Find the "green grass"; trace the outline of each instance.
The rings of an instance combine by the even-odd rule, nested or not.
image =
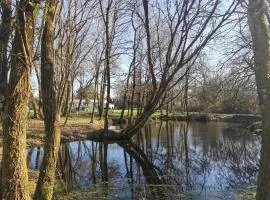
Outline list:
[[[74,112],[70,113],[70,117],[79,118],[81,117],[82,118],[88,117],[89,119],[91,116],[91,112],[85,111],[82,111],[78,112]],[[109,110],[108,112],[108,116],[112,118],[117,118],[121,116],[122,110],[123,109],[115,109],[113,110]],[[123,116],[126,117],[127,117],[129,113],[130,115],[130,111],[128,112],[127,108],[125,111],[124,109],[124,113]],[[159,111],[155,112],[152,116],[156,116],[154,117],[160,116],[160,112]],[[133,116],[136,117],[137,115],[137,109],[133,109]],[[94,118],[97,119],[98,117],[98,112],[94,112]]]

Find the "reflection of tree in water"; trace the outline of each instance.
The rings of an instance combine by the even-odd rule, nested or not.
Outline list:
[[[76,172],[74,167],[73,169],[71,157],[68,144],[62,144],[59,153],[59,159],[57,165],[57,171],[62,180],[64,180],[65,183],[67,187],[67,189],[72,188],[75,183],[76,185]],[[80,154],[80,152],[77,153]],[[79,148],[78,149],[79,151]]]
[[[165,181],[160,178],[158,172],[160,172],[160,170],[155,166],[150,161],[146,155],[137,145],[132,142],[129,143],[118,143],[120,146],[124,148],[124,153],[128,153],[130,157],[130,161],[131,161],[133,157],[135,160],[139,165],[142,169],[143,174],[145,179],[148,184],[155,185],[160,185],[157,187],[151,186],[146,189],[149,189],[151,194],[149,194],[147,190],[146,192],[147,198],[162,197],[163,199],[167,197],[168,193],[169,192],[163,191],[166,190],[165,183],[166,185]],[[134,194],[133,185],[131,185],[131,191],[133,195],[135,198]],[[129,172],[130,173],[132,169],[127,171]]]
[[[142,133],[139,138],[141,141],[139,144],[141,149],[146,149],[143,144],[151,141],[151,145],[156,142],[152,150],[147,150],[147,157],[151,151],[150,158],[155,158],[151,161],[160,169],[167,184],[176,184],[180,186],[182,191],[196,190],[201,191],[212,189],[234,188],[240,185],[251,185],[255,183],[257,171],[259,148],[258,140],[248,133],[242,133],[238,130],[229,130],[232,138],[228,141],[228,136],[222,132],[228,125],[223,123],[217,124],[209,123],[211,124],[193,123],[191,126],[186,123],[172,124],[176,127],[172,128],[171,122],[167,122],[159,127],[159,131],[156,130],[157,135],[151,140],[144,140],[144,136]],[[160,138],[160,132],[163,132]]]
[[[251,185],[255,183],[258,169],[259,151],[260,147],[259,138],[247,133],[243,133],[239,130],[225,129],[228,125],[224,124],[210,124],[178,122],[150,123],[144,128],[128,143],[119,143],[121,148],[115,144],[100,143],[89,141],[80,141],[67,144],[62,144],[58,164],[58,173],[67,185],[68,190],[87,187],[99,192],[94,192],[97,198],[113,197],[110,195],[121,193],[127,193],[127,199],[137,199],[141,197],[152,198],[157,196],[165,198],[176,194],[180,192],[195,191],[199,192],[211,189],[220,189],[235,188],[241,186]],[[28,151],[28,163],[31,163],[32,168],[39,166],[42,159],[42,153],[35,153],[36,149]]]
[[[39,169],[39,168],[41,164],[42,159],[41,156],[41,147],[38,145],[37,147],[33,147],[28,149],[27,154],[27,162],[28,168],[35,169],[35,170]]]
[[[98,185],[96,190],[103,190],[99,194],[97,191],[95,198],[102,198],[107,196],[109,192],[108,189],[108,185],[109,177],[112,178],[119,175],[119,166],[115,163],[108,163],[107,158],[108,144],[102,143],[98,143],[87,141],[79,141],[75,144],[77,145],[63,144],[61,148],[58,165],[58,170],[60,171],[61,177],[64,181],[68,187],[66,187],[70,190],[72,189],[87,188],[91,185],[99,184],[102,183],[102,185]]]
[[[180,154],[184,156],[185,159],[177,159],[178,150],[182,148],[177,149],[176,146],[178,146],[175,140],[175,129],[174,124],[170,122],[166,122],[165,124],[162,123],[158,126],[159,130],[156,130],[157,136],[149,139],[145,140],[143,134],[139,134],[139,136],[136,141],[137,145],[139,146],[142,151],[147,148],[143,147],[149,145],[147,143],[154,144],[152,149],[145,153],[148,157],[151,153],[150,158],[153,158],[151,163],[158,167],[159,171],[159,177],[160,175],[164,183],[170,185],[179,185],[182,187],[182,191],[187,190],[183,188],[191,187],[190,181],[189,168],[189,161],[187,143],[182,140],[180,141],[187,145],[181,145],[178,147],[184,147]],[[188,128],[186,124],[182,124],[185,125],[180,128],[180,131],[185,131],[185,141],[187,141],[187,132]],[[149,133],[145,129],[144,133]],[[186,176],[184,175],[189,174]]]
[[[64,181],[66,189],[69,191],[76,189],[83,189],[87,188],[92,184],[93,193],[90,197],[97,198],[104,198],[108,195],[109,191],[108,186],[109,177],[111,178],[119,176],[119,166],[115,163],[108,163],[107,158],[108,144],[103,143],[99,143],[87,141],[79,141],[75,143],[66,144],[62,144],[59,153],[59,160],[57,166],[57,171],[60,178]]]
[[[259,138],[254,140],[254,136],[250,137],[252,135],[245,133],[241,134],[242,130],[237,130],[236,136],[231,135],[231,131],[224,133],[224,139],[223,143],[220,143],[218,147],[220,154],[220,158],[217,162],[219,169],[218,177],[225,181],[227,188],[245,187],[246,186],[255,185],[256,183],[257,174],[259,169],[259,162],[260,142]],[[238,139],[237,141],[233,141],[233,137],[237,137]]]

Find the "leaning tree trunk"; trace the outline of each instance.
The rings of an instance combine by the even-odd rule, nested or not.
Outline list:
[[[159,98],[163,96],[164,94],[164,89],[154,93],[156,94],[154,95],[153,95],[152,99],[149,100],[144,108],[143,112],[142,113],[136,120],[134,123],[135,124],[131,124],[121,131],[122,137],[123,138],[130,138],[136,134],[145,124],[149,118],[154,112],[159,102]],[[164,88],[168,87],[164,85]]]
[[[60,141],[61,130],[60,127],[60,110],[58,109],[56,96],[54,76],[54,50],[53,46],[54,42],[55,26],[55,21],[54,21],[57,3],[57,0],[46,0],[45,22],[44,31],[42,36],[41,53],[41,82],[42,96],[44,119],[45,130],[46,136],[44,148],[44,156],[40,171],[39,178],[37,183],[37,187],[34,195],[34,199],[44,199],[48,200],[52,199],[55,176],[56,164],[57,164]]]
[[[31,68],[31,63],[33,50],[34,32],[35,23],[34,16],[35,8],[37,7],[35,3],[25,0],[21,0],[18,5],[16,27],[11,57],[11,64],[10,79],[7,87],[7,91],[5,107],[5,117],[3,123],[3,157],[2,161],[3,165],[2,172],[2,198],[8,200],[16,200],[29,199],[28,178],[26,160],[26,130],[27,108],[30,90],[29,83]]]
[[[267,10],[265,0],[249,0],[248,17],[248,22],[253,41],[253,45],[255,66],[255,74],[258,94],[262,117],[263,125],[262,143],[261,156],[257,186],[257,193],[256,198],[259,200],[265,200],[270,199],[270,34],[269,25],[267,22],[266,14]]]

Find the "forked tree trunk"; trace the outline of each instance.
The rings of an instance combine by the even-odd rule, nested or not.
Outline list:
[[[154,112],[158,103],[159,103],[159,97],[162,97],[164,93],[164,90],[157,93],[156,94],[158,95],[153,95],[156,97],[152,99],[152,100],[148,102],[144,109],[142,113],[136,120],[134,124],[128,126],[121,132],[122,134],[122,138],[130,138],[136,134],[145,124],[149,118]]]
[[[28,178],[26,160],[26,130],[27,108],[30,90],[29,81],[31,69],[31,64],[33,48],[35,22],[34,15],[36,4],[25,0],[21,0],[18,5],[17,10],[17,19],[14,40],[12,49],[10,79],[7,87],[7,91],[5,109],[5,117],[3,123],[3,135],[2,184],[2,199],[11,200],[20,200],[29,199]]]
[[[255,66],[255,74],[258,94],[262,117],[263,125],[262,144],[261,155],[257,187],[257,192],[256,199],[261,200],[266,200],[270,199],[270,34],[269,25],[267,22],[266,14],[267,10],[265,0],[249,0],[248,17],[248,22],[253,41],[253,45]]]
[[[46,0],[45,22],[44,31],[42,36],[41,53],[41,81],[42,97],[44,118],[45,132],[46,136],[44,148],[44,156],[40,171],[39,178],[37,183],[37,187],[34,195],[34,199],[43,200],[45,199],[48,200],[52,199],[55,176],[56,164],[57,164],[60,141],[61,130],[60,127],[60,111],[57,105],[54,77],[54,50],[53,46],[54,42],[55,25],[55,21],[54,21],[57,3],[57,0]]]

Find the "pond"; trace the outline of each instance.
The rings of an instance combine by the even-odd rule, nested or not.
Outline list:
[[[61,145],[60,157],[57,167],[57,175],[63,179],[68,191],[91,191],[89,195],[94,195],[96,199],[100,198],[117,199],[234,199],[235,191],[252,187],[256,185],[256,180],[259,164],[260,142],[260,136],[254,135],[241,128],[238,124],[218,122],[188,122],[172,122],[153,122],[146,125],[130,142],[112,143],[100,143],[87,140],[67,143]],[[41,163],[43,155],[42,147],[33,147],[28,154],[29,168],[38,169]]]

